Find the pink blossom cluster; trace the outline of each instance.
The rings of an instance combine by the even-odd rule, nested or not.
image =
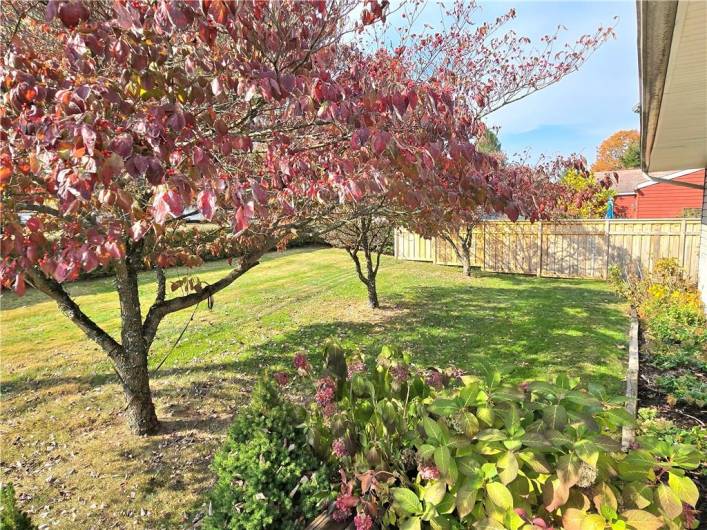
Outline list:
[[[441,389],[444,385],[444,381],[443,374],[435,370],[429,370],[426,375],[426,380],[425,378],[426,383],[437,390]]]
[[[368,514],[364,513],[359,513],[354,519],[355,530],[371,530],[373,526],[373,520]]]
[[[317,381],[317,391],[315,397],[316,402],[322,407],[333,401],[335,396],[336,384],[332,378],[327,376]]]
[[[408,368],[404,365],[395,365],[390,370],[391,374],[396,382],[401,383],[406,382],[409,376],[409,372]]]
[[[358,504],[358,498],[348,493],[340,493],[335,502],[335,508],[332,516],[335,521],[345,521],[350,517],[352,508]]]
[[[348,456],[348,452],[344,438],[336,438],[332,443],[332,452],[336,457],[341,458]]]
[[[440,476],[440,471],[436,466],[432,465],[427,465],[423,464],[423,465],[418,466],[418,469],[420,477],[425,480],[437,480]]]
[[[278,385],[283,386],[287,385],[289,381],[289,377],[287,373],[283,372],[277,372],[273,374],[273,378],[274,378]]]
[[[366,364],[362,361],[358,360],[349,364],[347,370],[347,376],[350,380],[354,375],[358,373],[362,373],[366,371]]]
[[[303,352],[298,352],[294,357],[293,363],[295,368],[298,372],[307,373],[309,370],[310,365],[306,356]]]

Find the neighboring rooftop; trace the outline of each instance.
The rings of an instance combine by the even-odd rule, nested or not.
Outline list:
[[[612,189],[616,190],[616,194],[626,194],[635,193],[637,187],[647,183],[657,183],[658,181],[652,180],[645,176],[641,169],[625,169],[623,170],[596,172],[595,175],[597,179],[601,179],[608,175],[612,183]],[[679,177],[686,173],[689,173],[700,170],[696,169],[694,170],[688,170],[680,172],[676,171],[671,171],[653,172],[651,176],[664,179],[672,176]],[[617,183],[614,177],[614,173],[618,174],[619,179]]]

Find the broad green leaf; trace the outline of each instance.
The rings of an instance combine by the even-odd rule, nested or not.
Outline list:
[[[599,450],[593,442],[587,439],[583,439],[575,443],[574,448],[578,456],[585,462],[593,467],[596,467],[599,456]]]
[[[453,414],[459,410],[459,406],[454,399],[440,398],[436,398],[428,408],[429,411],[440,416],[449,416]]]
[[[624,511],[621,516],[625,521],[627,525],[636,530],[657,530],[663,526],[664,524],[662,520],[656,516],[646,511],[633,509]]]
[[[578,458],[574,455],[569,454],[567,455],[563,455],[558,459],[557,468],[557,474],[560,481],[568,487],[571,487],[575,485],[579,479],[579,475],[580,463]]]
[[[646,484],[639,482],[632,483],[628,483],[624,488],[622,492],[625,506],[634,507],[641,509],[648,507],[653,501],[653,490]]]
[[[499,473],[499,477],[502,483],[506,485],[514,480],[518,475],[518,462],[513,452],[508,451],[497,460],[497,465],[501,470]]]
[[[436,421],[429,417],[425,417],[423,420],[423,427],[428,437],[440,445],[446,443],[447,439],[446,435],[444,433],[442,428]]]
[[[656,490],[656,499],[658,504],[665,512],[669,518],[673,519],[679,516],[683,510],[681,500],[675,491],[665,484],[660,484]]]
[[[441,446],[436,448],[434,454],[434,461],[441,473],[445,478],[449,477],[452,464],[452,459],[451,454],[449,450],[446,446]]]
[[[550,442],[541,434],[536,432],[527,432],[523,438],[523,443],[527,446],[533,448],[550,448],[551,446]]]
[[[480,431],[477,435],[477,439],[483,441],[500,441],[505,440],[508,438],[507,434],[500,430],[496,429],[485,429],[487,430]]]
[[[449,530],[453,527],[449,519],[449,518],[442,515],[434,515],[429,521],[432,530]]]
[[[423,498],[426,501],[434,505],[438,505],[442,500],[446,493],[446,483],[440,480],[439,481],[435,481],[425,487]]]
[[[549,429],[561,431],[565,426],[567,422],[567,413],[565,408],[561,405],[552,405],[543,409],[543,420]]]
[[[498,482],[492,482],[487,484],[485,488],[488,496],[495,505],[504,510],[512,509],[513,505],[513,498],[511,493],[506,486]]]
[[[453,512],[455,508],[455,501],[456,499],[454,494],[447,492],[442,501],[437,505],[437,512],[441,514],[448,514]]]
[[[602,516],[597,514],[588,514],[582,521],[580,528],[580,530],[603,530],[606,526],[606,522]]]
[[[478,382],[473,382],[468,384],[459,391],[459,397],[464,408],[474,405],[479,394],[479,386]]]
[[[606,410],[601,414],[614,426],[619,427],[626,425],[630,425],[634,423],[634,418],[623,408],[614,408]]]
[[[526,463],[529,465],[532,470],[538,473],[549,474],[553,472],[549,464],[543,455],[529,451],[524,451],[516,454],[517,456]]]
[[[457,458],[457,467],[460,473],[466,476],[472,477],[480,474],[480,467],[478,461],[474,457],[470,456],[466,456],[461,458]]]
[[[456,508],[460,518],[462,518],[469,514],[473,509],[476,501],[478,490],[478,484],[471,480],[467,479],[461,485],[457,491],[456,496]]]
[[[680,500],[694,507],[696,506],[699,498],[699,492],[696,486],[689,477],[676,475],[673,473],[669,473],[669,478],[668,483],[671,489],[676,493]]]
[[[617,518],[617,514],[615,509],[608,504],[602,504],[600,508],[600,513],[607,521],[611,521]]]
[[[418,453],[423,460],[427,460],[432,459],[434,454],[435,446],[428,444],[423,444],[418,448]]]
[[[495,414],[492,408],[486,406],[482,406],[477,408],[476,413],[477,418],[484,423],[489,426],[493,425]]]
[[[695,469],[701,464],[701,453],[695,447],[681,443],[675,450],[674,454],[671,460],[675,466],[690,470]]]
[[[423,510],[422,505],[417,495],[412,490],[405,488],[392,488],[391,492],[394,500],[393,505],[397,510],[407,514],[414,515],[422,513]]]
[[[611,529],[614,530],[626,530],[627,527],[625,522],[621,520],[615,520],[615,521],[611,523]]]
[[[404,520],[399,523],[399,530],[421,530],[421,517],[411,517]]]
[[[599,482],[594,488],[593,502],[596,508],[600,511],[602,504],[607,504],[616,511],[618,508],[618,502],[612,488],[606,482]]]
[[[479,429],[480,429],[479,422],[476,417],[472,414],[468,412],[463,412],[460,419],[464,430],[464,434],[468,437],[471,438],[478,433]]]
[[[566,503],[569,497],[570,488],[558,479],[551,480],[548,480],[544,483],[542,488],[543,496],[543,502],[548,512],[552,512]]]
[[[562,525],[565,530],[581,530],[581,524],[587,513],[575,508],[569,508],[564,511],[562,518]]]
[[[644,481],[648,478],[651,478],[652,470],[655,460],[652,454],[648,451],[642,449],[638,449],[628,454],[622,461],[618,463],[618,470],[620,478],[628,482],[639,481]]]

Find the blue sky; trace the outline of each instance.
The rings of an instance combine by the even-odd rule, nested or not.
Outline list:
[[[555,85],[500,110],[489,117],[490,124],[500,127],[499,136],[504,151],[510,155],[528,150],[532,156],[580,153],[592,163],[598,144],[617,129],[638,129],[639,116],[631,110],[639,102],[636,39],[635,1],[528,1],[506,2],[488,0],[482,2],[484,19],[497,16],[512,7],[516,7],[517,19],[508,26],[534,39],[554,31],[559,23],[566,27],[565,38],[573,42],[579,35],[592,32],[600,25],[611,24],[614,16],[620,17],[616,24],[616,38],[605,43],[578,72],[572,74]]]

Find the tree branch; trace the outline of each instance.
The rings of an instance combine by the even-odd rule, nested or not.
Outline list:
[[[48,278],[40,271],[36,269],[29,269],[25,272],[35,287],[56,302],[61,312],[79,327],[84,332],[87,337],[95,342],[112,358],[122,350],[122,346],[105,331],[101,328],[82,311],[76,303],[64,289],[62,285],[53,279]]]
[[[159,325],[164,317],[169,314],[194,305],[212,296],[232,283],[246,272],[258,264],[258,259],[271,247],[267,246],[265,248],[242,257],[238,266],[225,276],[213,284],[207,286],[199,291],[182,296],[161,301],[156,301],[150,308],[143,324],[143,335],[148,349],[154,339]]]

